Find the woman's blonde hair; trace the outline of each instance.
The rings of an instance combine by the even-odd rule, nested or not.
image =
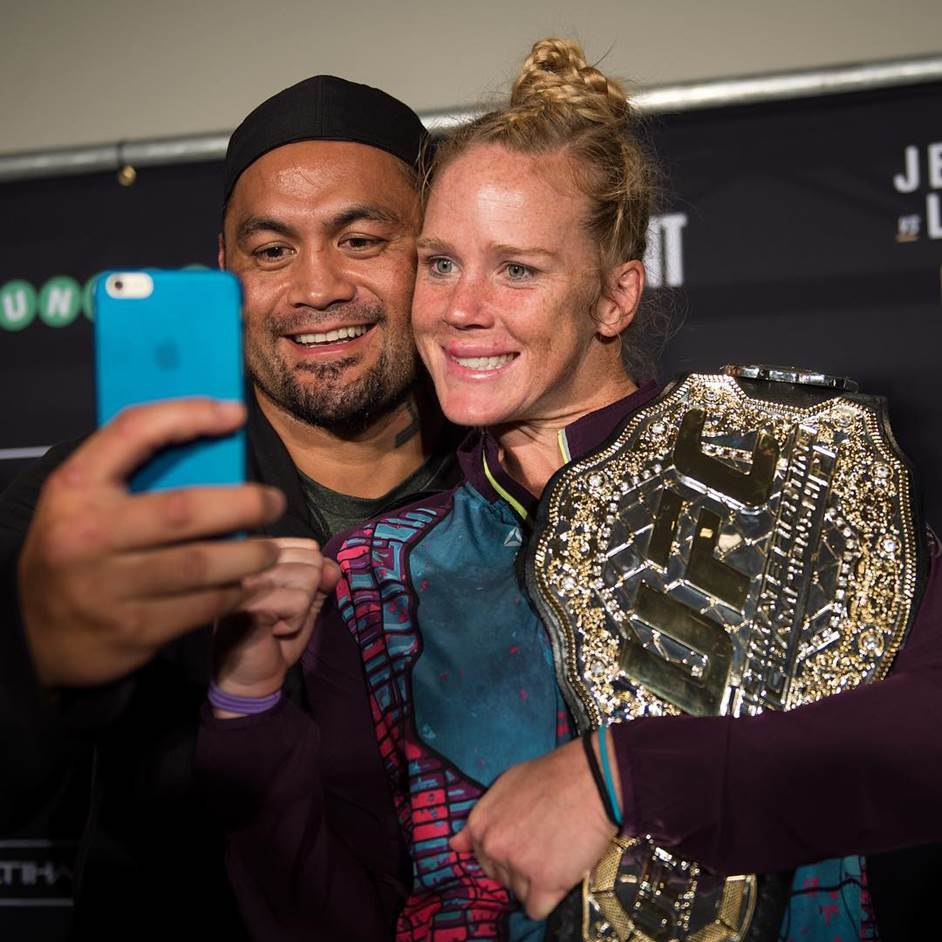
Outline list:
[[[634,259],[643,260],[651,208],[656,188],[657,169],[635,134],[635,120],[624,88],[587,62],[582,48],[573,41],[548,37],[535,43],[513,84],[509,106],[485,114],[463,126],[439,143],[425,174],[425,195],[441,170],[472,147],[483,144],[497,144],[524,154],[548,154],[563,150],[569,154],[575,184],[587,197],[591,207],[585,227],[599,246],[602,265],[609,268]],[[636,372],[641,367],[626,348],[626,364]],[[630,346],[641,353],[634,342],[638,329],[629,328]]]
[[[428,175],[430,180],[458,156],[474,146],[491,142],[525,154],[549,153],[564,149],[570,154],[577,185],[593,205],[587,225],[590,233],[600,246],[604,261],[610,265],[644,257],[656,170],[634,134],[632,113],[624,88],[588,63],[580,46],[569,40],[549,38],[536,42],[512,86],[509,107],[487,113],[463,126],[438,145]]]

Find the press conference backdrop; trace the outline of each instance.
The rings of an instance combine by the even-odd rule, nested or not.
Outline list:
[[[655,302],[684,320],[662,356],[661,374],[717,368],[728,361],[799,365],[855,378],[863,391],[887,395],[897,436],[920,470],[929,520],[942,523],[942,489],[935,483],[942,466],[942,405],[937,361],[942,350],[942,83],[655,118],[648,129],[667,176],[664,206],[651,225],[648,275]],[[94,425],[93,352],[88,286],[93,275],[104,269],[215,264],[220,202],[220,165],[194,164],[141,170],[136,184],[122,188],[111,174],[1,185],[0,280],[0,384],[4,417],[0,427],[0,486],[48,444],[87,433]],[[0,905],[18,899],[27,905],[15,914],[50,933],[67,917],[32,907],[39,899],[68,899],[70,845],[7,846],[0,842]],[[61,819],[54,840],[73,837]],[[0,931],[14,914],[0,908]]]

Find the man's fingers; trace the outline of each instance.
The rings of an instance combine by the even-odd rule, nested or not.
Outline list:
[[[279,626],[276,635],[292,634],[298,630],[311,608],[311,597],[309,592],[303,589],[288,587],[279,587],[254,595],[239,606],[239,611],[261,616],[265,623],[274,625],[279,622],[291,622],[294,626],[287,625]]]
[[[231,584],[161,599],[157,599],[136,603],[129,607],[133,614],[123,631],[129,643],[141,646],[147,653],[140,663],[149,658],[157,647],[202,625],[206,625],[234,610],[244,599],[244,592],[239,584]]]
[[[194,397],[131,407],[125,410],[96,432],[61,466],[56,475],[59,479],[83,485],[122,482],[154,453],[164,446],[185,442],[203,436],[218,436],[231,433],[245,421],[245,407],[240,403]]]
[[[306,557],[315,554],[319,551],[319,544],[314,540],[306,538],[280,537],[273,538],[273,542],[285,551],[296,550],[301,551]]]
[[[243,583],[244,588],[256,592],[261,592],[280,587],[288,587],[301,589],[307,591],[310,597],[318,587],[320,582],[320,569],[318,565],[305,562],[284,562],[284,557],[282,552],[278,557],[277,562],[272,568],[255,576],[247,578]]]
[[[531,888],[529,879],[522,875],[510,870],[506,870],[506,877],[509,882],[503,884],[510,888],[517,900],[519,900],[529,914],[530,908],[529,899],[531,895]]]
[[[314,548],[310,545],[303,547],[285,547],[279,544],[279,564],[295,564],[305,566],[309,568],[320,567],[322,560],[320,556]]]
[[[223,535],[243,530],[256,529],[278,518],[284,510],[284,496],[274,488],[256,484],[238,486],[198,487],[136,495],[121,500],[120,513],[114,514],[115,519],[108,529],[109,548],[113,550],[135,550],[204,537]]]
[[[67,677],[54,676],[50,679],[53,684],[65,682],[73,686],[95,685],[124,676],[130,671],[151,659],[159,647],[230,612],[244,598],[240,585],[233,584],[163,599],[126,603],[112,613],[114,621],[108,631],[107,640],[97,645],[94,657],[87,655],[88,643],[85,657],[69,657]]]
[[[515,894],[525,903],[525,911],[530,918],[540,921],[545,920],[559,904],[565,896],[565,892],[553,892],[532,888],[528,886],[526,892],[522,895],[515,890]]]
[[[470,853],[473,848],[470,832],[466,826],[457,834],[452,837],[449,841],[449,845],[454,852],[461,853]]]
[[[143,600],[157,599],[194,591],[236,583],[273,565],[278,557],[278,549],[266,540],[225,541],[189,543],[144,553],[132,553],[116,559],[113,564],[116,584],[120,586],[123,598]]]
[[[336,587],[341,575],[341,571],[339,566],[333,559],[325,558],[321,572],[321,578],[319,586],[320,591],[327,593],[331,593]]]
[[[509,868],[490,859],[486,859],[486,867],[478,855],[478,860],[485,872],[489,877],[505,887],[514,891],[514,879]]]

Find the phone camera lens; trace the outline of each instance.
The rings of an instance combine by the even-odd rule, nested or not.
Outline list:
[[[124,282],[119,279],[114,282],[114,286],[117,291],[122,291],[124,287]]]

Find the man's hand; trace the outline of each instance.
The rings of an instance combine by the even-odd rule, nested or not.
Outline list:
[[[328,593],[334,590],[339,576],[339,568],[332,560],[323,558],[316,542],[305,539],[280,538],[273,541],[279,548],[277,564],[263,573],[243,580],[243,587],[251,593],[234,613],[220,620],[217,626],[215,650],[215,683],[225,692],[242,696],[263,697],[280,689],[287,671],[300,657],[311,634],[315,620]],[[234,714],[216,709],[217,715],[224,717]]]
[[[278,518],[284,507],[283,495],[271,488],[251,484],[234,487],[203,487],[134,495],[127,491],[127,478],[159,448],[200,437],[229,434],[245,421],[245,410],[240,404],[190,398],[128,409],[94,434],[50,476],[42,490],[19,561],[18,573],[21,615],[39,679],[45,687],[94,685],[117,679],[147,661],[166,642],[231,610],[247,596],[240,580],[269,568],[278,559],[277,547],[264,540],[204,540],[217,535],[253,529]]]
[[[576,740],[544,756],[513,767],[500,776],[472,810],[465,828],[449,842],[456,852],[472,852],[487,875],[511,889],[532,919],[545,919],[572,888],[597,864],[617,830],[606,816],[580,742]]]

